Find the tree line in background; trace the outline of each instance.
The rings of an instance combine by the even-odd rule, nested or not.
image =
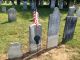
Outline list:
[[[20,5],[21,2],[24,1],[30,2],[35,1],[36,3],[37,8],[41,3],[48,2],[50,7],[51,1],[52,0],[3,0],[3,4],[5,2],[9,3],[11,1],[12,4],[15,5],[14,1],[16,1],[18,6],[19,5]],[[80,0],[62,0],[63,2],[63,6],[67,8],[68,8],[70,4],[79,4],[80,2]],[[58,7],[58,4],[60,0],[54,0],[56,1],[55,6]]]

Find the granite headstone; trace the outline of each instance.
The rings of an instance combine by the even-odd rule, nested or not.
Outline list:
[[[77,20],[77,16],[67,16],[66,19],[64,31],[63,35],[63,39],[62,42],[65,43],[71,39],[73,38],[74,33]]]
[[[60,0],[59,5],[59,9],[63,9],[63,0]]]
[[[27,10],[27,1],[23,1],[23,11]]]
[[[5,13],[6,13],[6,7],[2,7],[2,12]]]
[[[57,47],[58,43],[58,39],[59,35],[58,36],[59,30],[60,18],[60,13],[58,8],[56,7],[55,7],[53,12],[54,13],[50,14],[48,26],[48,35],[47,48]]]
[[[51,0],[51,4],[50,8],[55,8],[55,4],[56,0]]]
[[[17,12],[15,8],[10,8],[8,11],[8,22],[16,21],[17,17]]]

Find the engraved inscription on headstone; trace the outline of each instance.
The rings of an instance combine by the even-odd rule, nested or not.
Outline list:
[[[48,26],[48,35],[47,48],[49,48],[56,47],[58,44],[58,38],[59,34],[58,36],[59,29],[60,19],[60,13],[58,8],[56,7],[54,10],[53,14],[50,14]]]
[[[30,44],[29,48],[30,52],[36,52],[37,51],[37,47],[39,51],[41,48],[41,39],[42,31],[42,27],[40,23],[37,27],[36,24],[32,24],[31,26],[30,24],[29,31],[29,46]]]
[[[51,0],[51,4],[50,8],[55,8],[55,4],[56,0]]]
[[[8,11],[8,20],[9,22],[16,21],[17,17],[16,19],[17,15],[16,17],[17,12],[15,8],[10,8]]]
[[[21,44],[17,42],[13,43],[11,43],[9,48],[8,51],[8,58],[10,59],[22,57]]]
[[[75,16],[67,16],[65,24],[64,32],[63,37],[63,41],[61,42],[65,43],[69,40],[73,38],[74,33],[77,20],[77,17]]]
[[[6,7],[2,7],[2,12],[6,13]]]
[[[68,16],[74,16],[74,14],[76,10],[76,8],[74,4],[73,6],[69,7],[68,14]]]

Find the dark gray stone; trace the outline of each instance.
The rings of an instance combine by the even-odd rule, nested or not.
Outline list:
[[[39,51],[41,48],[41,39],[42,31],[42,27],[40,23],[37,27],[36,24],[32,24],[31,26],[30,24],[29,31],[29,43],[30,47],[29,48],[30,52],[36,52],[37,50],[37,46]],[[40,41],[35,41],[38,40]]]
[[[71,39],[73,38],[74,33],[77,20],[77,17],[75,16],[67,16],[65,24],[64,32],[63,37],[63,41],[61,42],[65,43]]]
[[[59,30],[60,18],[60,13],[58,8],[57,7],[53,10],[55,11],[51,14],[50,13],[49,21],[48,26],[49,24],[48,29],[48,35],[47,48],[49,48],[56,47],[58,44],[58,39],[59,35],[58,34]]]
[[[11,43],[9,48],[8,51],[8,58],[10,59],[22,57],[21,44],[17,42],[13,43]]]
[[[8,11],[8,20],[9,22],[16,21],[17,17],[17,12],[15,8],[10,8]]]

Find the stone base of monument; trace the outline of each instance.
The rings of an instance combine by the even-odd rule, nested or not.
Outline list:
[[[37,27],[36,24],[32,24],[31,26],[30,24],[29,31],[29,50],[31,53],[36,52],[41,49],[41,39],[42,31],[42,27],[40,23]],[[38,39],[40,41],[37,41],[35,40]],[[39,43],[37,45],[36,41],[37,42]]]

